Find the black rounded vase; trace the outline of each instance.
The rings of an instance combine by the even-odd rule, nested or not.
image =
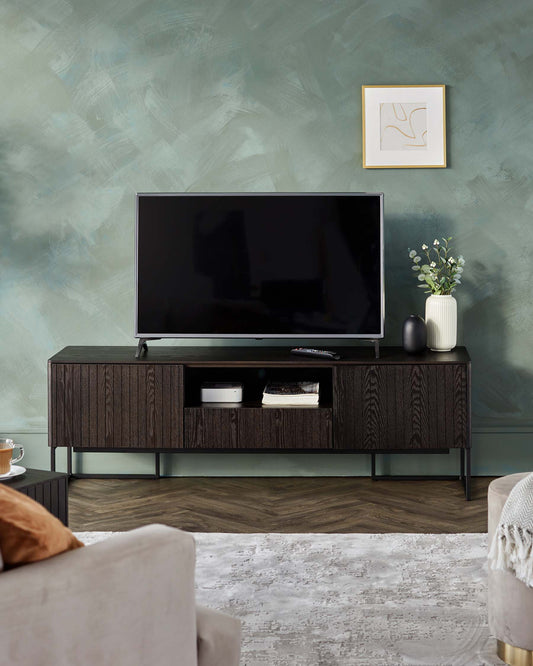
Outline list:
[[[418,353],[426,350],[427,334],[426,324],[424,320],[421,316],[412,314],[405,321],[403,325],[403,331],[402,338],[404,350],[409,353]]]

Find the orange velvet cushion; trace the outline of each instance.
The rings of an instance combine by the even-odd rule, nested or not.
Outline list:
[[[85,545],[76,539],[72,532],[40,504],[19,492],[5,485],[0,482],[0,550],[6,567],[38,561]]]

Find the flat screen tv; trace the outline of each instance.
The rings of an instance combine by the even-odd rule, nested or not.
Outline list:
[[[139,338],[361,338],[378,339],[384,336],[383,223],[383,193],[345,193],[294,194],[282,193],[235,194],[164,194],[142,193],[137,195],[136,239],[136,305],[135,336]]]

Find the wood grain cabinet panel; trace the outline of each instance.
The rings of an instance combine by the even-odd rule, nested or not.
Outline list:
[[[324,449],[331,448],[332,438],[331,409],[265,408],[221,408],[196,407],[185,409],[185,447],[196,449],[304,449]]]
[[[238,409],[230,408],[217,408],[193,407],[185,409],[184,434],[184,446],[188,449],[236,449],[238,445]]]
[[[323,408],[282,408],[269,407],[259,410],[243,410],[239,416],[239,448],[276,449],[326,449],[331,448],[332,439],[331,426],[331,409]]]
[[[69,446],[80,448],[138,448],[142,449],[181,448],[183,439],[183,368],[179,365],[68,363],[50,365],[50,390],[53,398],[50,402],[50,441],[54,447]]]
[[[363,365],[338,367],[334,368],[334,448],[371,450],[398,449],[432,449],[463,448],[469,446],[467,368],[462,364],[437,364],[429,365],[413,363],[409,365]]]

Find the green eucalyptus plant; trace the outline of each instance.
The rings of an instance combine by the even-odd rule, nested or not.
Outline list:
[[[422,257],[418,255],[417,251],[409,249],[409,256],[413,262],[412,268],[418,280],[423,283],[417,287],[425,289],[425,293],[436,295],[451,295],[461,283],[465,260],[461,254],[456,260],[452,255],[452,251],[449,244],[453,237],[442,238],[442,245],[438,239],[434,239],[432,249],[425,244],[421,246],[421,254],[425,254],[427,261],[423,263]]]

